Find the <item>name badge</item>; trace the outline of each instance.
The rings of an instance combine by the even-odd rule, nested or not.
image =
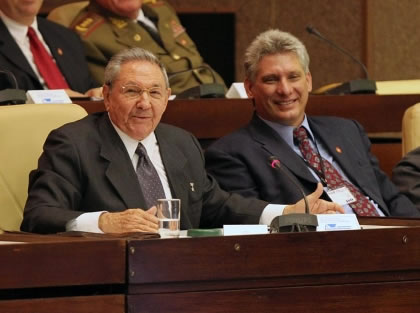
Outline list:
[[[333,202],[337,203],[340,205],[347,205],[352,203],[356,201],[355,197],[353,195],[347,187],[341,187],[336,189],[330,190],[328,190],[327,193]]]

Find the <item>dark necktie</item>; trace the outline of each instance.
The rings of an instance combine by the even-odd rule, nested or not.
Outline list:
[[[147,209],[157,204],[157,199],[165,198],[163,187],[157,172],[151,161],[148,156],[145,148],[140,142],[135,152],[138,154],[139,158],[136,170],[137,175],[140,186],[146,202]]]
[[[331,163],[321,157],[320,154],[315,152],[311,145],[305,127],[295,128],[293,134],[294,138],[298,141],[300,150],[304,158],[313,170],[317,172],[317,175],[324,178],[327,184],[330,189],[336,189],[342,187],[347,187],[355,198],[355,202],[349,204],[357,215],[362,216],[379,216],[375,208],[372,204],[355,186],[343,178]],[[323,166],[321,168],[321,160]]]
[[[40,74],[43,78],[46,84],[49,89],[68,89],[69,87],[65,79],[62,74],[57,65],[54,61],[52,57],[47,51],[42,43],[39,39],[32,27],[29,26],[27,36],[28,34],[30,45],[30,49],[33,55],[35,65],[36,65]]]
[[[147,24],[141,21],[138,21],[138,24],[146,30],[153,39],[156,42],[162,47],[163,47],[163,43],[161,38],[158,32],[150,26]]]

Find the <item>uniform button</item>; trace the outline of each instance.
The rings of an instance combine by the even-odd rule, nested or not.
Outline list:
[[[174,60],[179,60],[180,58],[180,56],[176,54],[173,54],[172,56]]]
[[[139,34],[135,34],[133,38],[134,40],[138,42],[139,41],[141,40],[141,36]]]

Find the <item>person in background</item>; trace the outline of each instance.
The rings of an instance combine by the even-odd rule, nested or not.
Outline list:
[[[267,224],[281,212],[304,212],[303,199],[294,205],[278,206],[256,199],[246,199],[241,196],[223,191],[214,179],[205,172],[204,157],[198,140],[185,130],[159,122],[165,110],[171,91],[164,66],[152,53],[140,48],[133,48],[116,53],[106,68],[103,90],[106,112],[91,114],[80,120],[63,126],[51,132],[46,140],[37,168],[30,174],[28,198],[24,210],[24,216],[21,229],[28,232],[49,233],[68,231],[82,231],[112,233],[137,232],[156,232],[158,228],[155,205],[158,198],[179,198],[181,202],[181,229],[219,227],[226,223]],[[317,199],[323,190],[321,186],[307,198],[312,211],[320,213],[330,213],[343,210],[339,205]]]
[[[155,54],[165,66],[168,72],[172,94],[176,95],[190,88],[204,84],[218,83],[225,87],[223,79],[204,61],[195,45],[180,22],[174,10],[167,2],[158,0],[149,1],[137,0],[91,0],[88,6],[83,9],[78,13],[69,27],[80,35],[86,47],[89,65],[92,75],[99,81],[103,82],[105,66],[114,54],[124,49],[132,47],[141,47]],[[60,12],[56,14],[52,14],[48,17],[59,23],[66,24],[68,15],[75,12]]]
[[[26,90],[55,89],[65,89],[69,97],[102,97],[102,92],[99,83],[95,82],[89,72],[85,56],[84,48],[78,36],[62,26],[37,16],[44,0],[1,0],[0,5],[0,70],[2,74],[0,78],[0,89],[15,88]],[[4,72],[11,72],[16,79],[17,87],[12,77]]]
[[[309,68],[309,57],[305,47],[301,41],[289,33],[274,29],[261,33],[250,45],[245,52],[245,87],[248,97],[253,100],[255,110],[254,115],[248,125],[218,140],[206,150],[206,164],[208,172],[214,176],[223,189],[249,197],[253,197],[273,203],[292,203],[301,198],[301,193],[292,180],[301,185],[305,193],[311,193],[320,181],[324,187],[323,199],[335,201],[343,206],[346,213],[354,213],[361,216],[392,216],[419,217],[420,213],[409,199],[398,191],[396,187],[379,167],[377,159],[370,152],[370,142],[360,124],[356,121],[335,117],[322,117],[306,116],[305,110],[312,87],[312,78]],[[270,165],[272,159],[276,159],[284,171],[273,169]]]
[[[420,147],[419,147],[407,153],[394,168],[392,172],[392,180],[402,193],[406,195],[416,206],[420,212]]]

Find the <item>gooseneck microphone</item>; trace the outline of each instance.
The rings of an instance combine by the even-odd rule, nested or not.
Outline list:
[[[365,78],[369,80],[369,75],[366,66],[359,60],[355,57],[348,51],[341,47],[340,46],[324,36],[314,27],[310,25],[309,24],[306,28],[306,29],[308,33],[314,35],[327,43],[333,47],[349,57],[355,62],[361,66],[365,74]]]
[[[348,51],[343,48],[320,33],[315,27],[309,25],[305,28],[308,33],[317,37],[331,46],[338,50],[342,53],[349,57],[362,68],[365,75],[365,79],[352,80],[348,82],[344,83],[337,87],[326,91],[325,93],[330,94],[337,94],[360,93],[375,93],[376,89],[376,82],[369,79],[368,71],[365,65]]]
[[[2,75],[6,75],[6,79],[8,83],[8,84],[13,85],[13,89],[4,89],[0,90],[0,105],[19,104],[24,104],[26,101],[26,92],[23,90],[18,89],[18,84],[16,78],[12,72],[8,70],[0,70],[0,74]],[[0,88],[4,88],[2,85]]]
[[[297,179],[291,175],[283,168],[279,159],[274,156],[269,157],[270,164],[273,169],[277,169],[288,178],[288,180],[292,182],[302,195],[305,205],[305,213],[294,213],[282,215],[275,217],[272,221],[270,225],[270,232],[302,232],[315,231],[318,224],[316,215],[310,214],[310,210],[306,195],[301,185]]]

